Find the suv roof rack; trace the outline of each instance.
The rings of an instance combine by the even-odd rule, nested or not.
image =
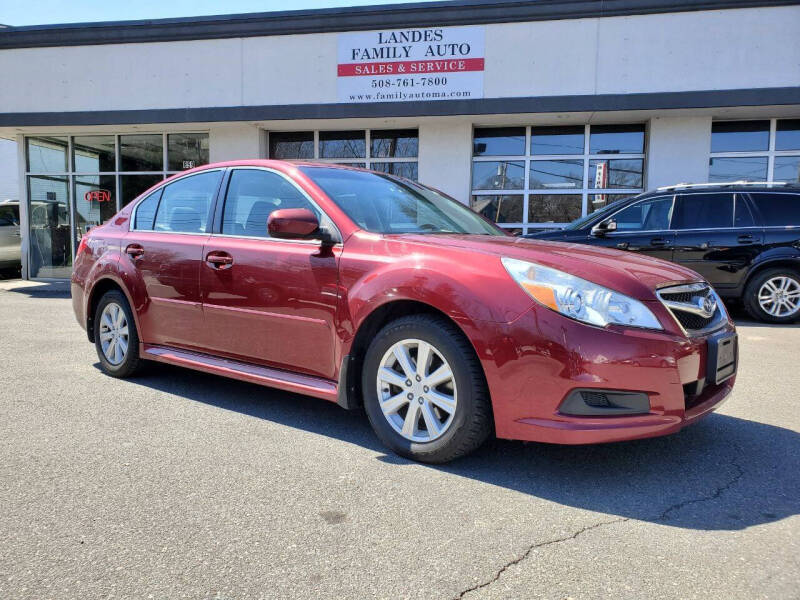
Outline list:
[[[765,187],[780,186],[786,186],[791,184],[788,182],[777,182],[757,181],[737,180],[739,181],[723,182],[691,183],[682,183],[666,186],[658,187],[656,191],[661,191],[679,189],[688,189],[700,187],[715,187],[738,186],[761,186]]]

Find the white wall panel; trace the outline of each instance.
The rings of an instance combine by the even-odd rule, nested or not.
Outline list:
[[[693,117],[671,118],[658,117],[652,119],[649,124],[647,155],[647,189],[680,183],[699,183],[708,181],[709,157],[712,119],[708,117]]]

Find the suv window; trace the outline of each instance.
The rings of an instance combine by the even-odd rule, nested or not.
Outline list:
[[[134,229],[139,230],[152,230],[156,213],[163,188],[160,188],[149,195],[137,205],[134,225]]]
[[[763,225],[768,226],[787,226],[792,225],[796,226],[800,225],[800,194],[782,193],[752,193],[751,197],[763,218]]]
[[[305,208],[311,210],[320,218],[319,212],[297,188],[280,175],[269,171],[250,169],[239,169],[232,172],[223,210],[222,227],[223,234],[266,238],[270,237],[267,231],[267,219],[274,210],[292,208]]]
[[[709,193],[707,194],[693,194],[677,195],[676,204],[672,222],[672,228],[677,230],[692,229],[731,228],[733,224],[733,217],[734,209],[732,193]]]
[[[613,216],[613,220],[617,223],[617,232],[638,231],[663,230],[669,229],[670,218],[672,209],[672,196],[647,199],[630,206],[620,211]]]
[[[10,205],[0,206],[0,226],[14,226],[19,224],[18,207]]]
[[[755,220],[751,210],[744,198],[741,194],[736,194],[735,197],[734,222],[734,227],[738,228],[755,226]]]
[[[222,175],[222,171],[209,171],[186,177],[164,187],[155,219],[154,230],[166,232],[199,233],[207,231],[208,216],[212,200],[216,192]]]

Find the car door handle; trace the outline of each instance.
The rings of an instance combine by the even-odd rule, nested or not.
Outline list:
[[[653,238],[650,242],[651,246],[658,247],[662,247],[667,246],[671,243],[668,239],[662,238]]]
[[[225,269],[230,268],[233,264],[233,257],[227,253],[222,251],[212,251],[207,254],[206,258],[206,262],[211,268],[218,269]]]
[[[742,235],[738,236],[737,241],[740,244],[751,244],[755,242],[755,239],[753,235],[747,234]]]
[[[141,245],[137,244],[131,244],[126,247],[125,251],[131,258],[135,259],[141,257],[144,253],[144,249]]]
[[[629,245],[629,243],[627,242],[620,242],[616,244],[616,247],[619,249],[624,250],[628,249]]]

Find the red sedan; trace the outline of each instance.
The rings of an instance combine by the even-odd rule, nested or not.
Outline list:
[[[492,432],[503,438],[573,444],[628,440],[672,433],[714,410],[732,390],[737,362],[736,331],[715,291],[694,272],[668,262],[610,249],[512,238],[459,203],[426,186],[389,175],[338,166],[255,160],[215,164],[182,173],[147,191],[109,221],[81,238],[71,279],[74,312],[96,348],[103,371],[118,378],[133,375],[145,360],[159,361],[318,397],[351,409],[363,407],[378,437],[396,453],[427,462],[445,462],[476,449]]]

